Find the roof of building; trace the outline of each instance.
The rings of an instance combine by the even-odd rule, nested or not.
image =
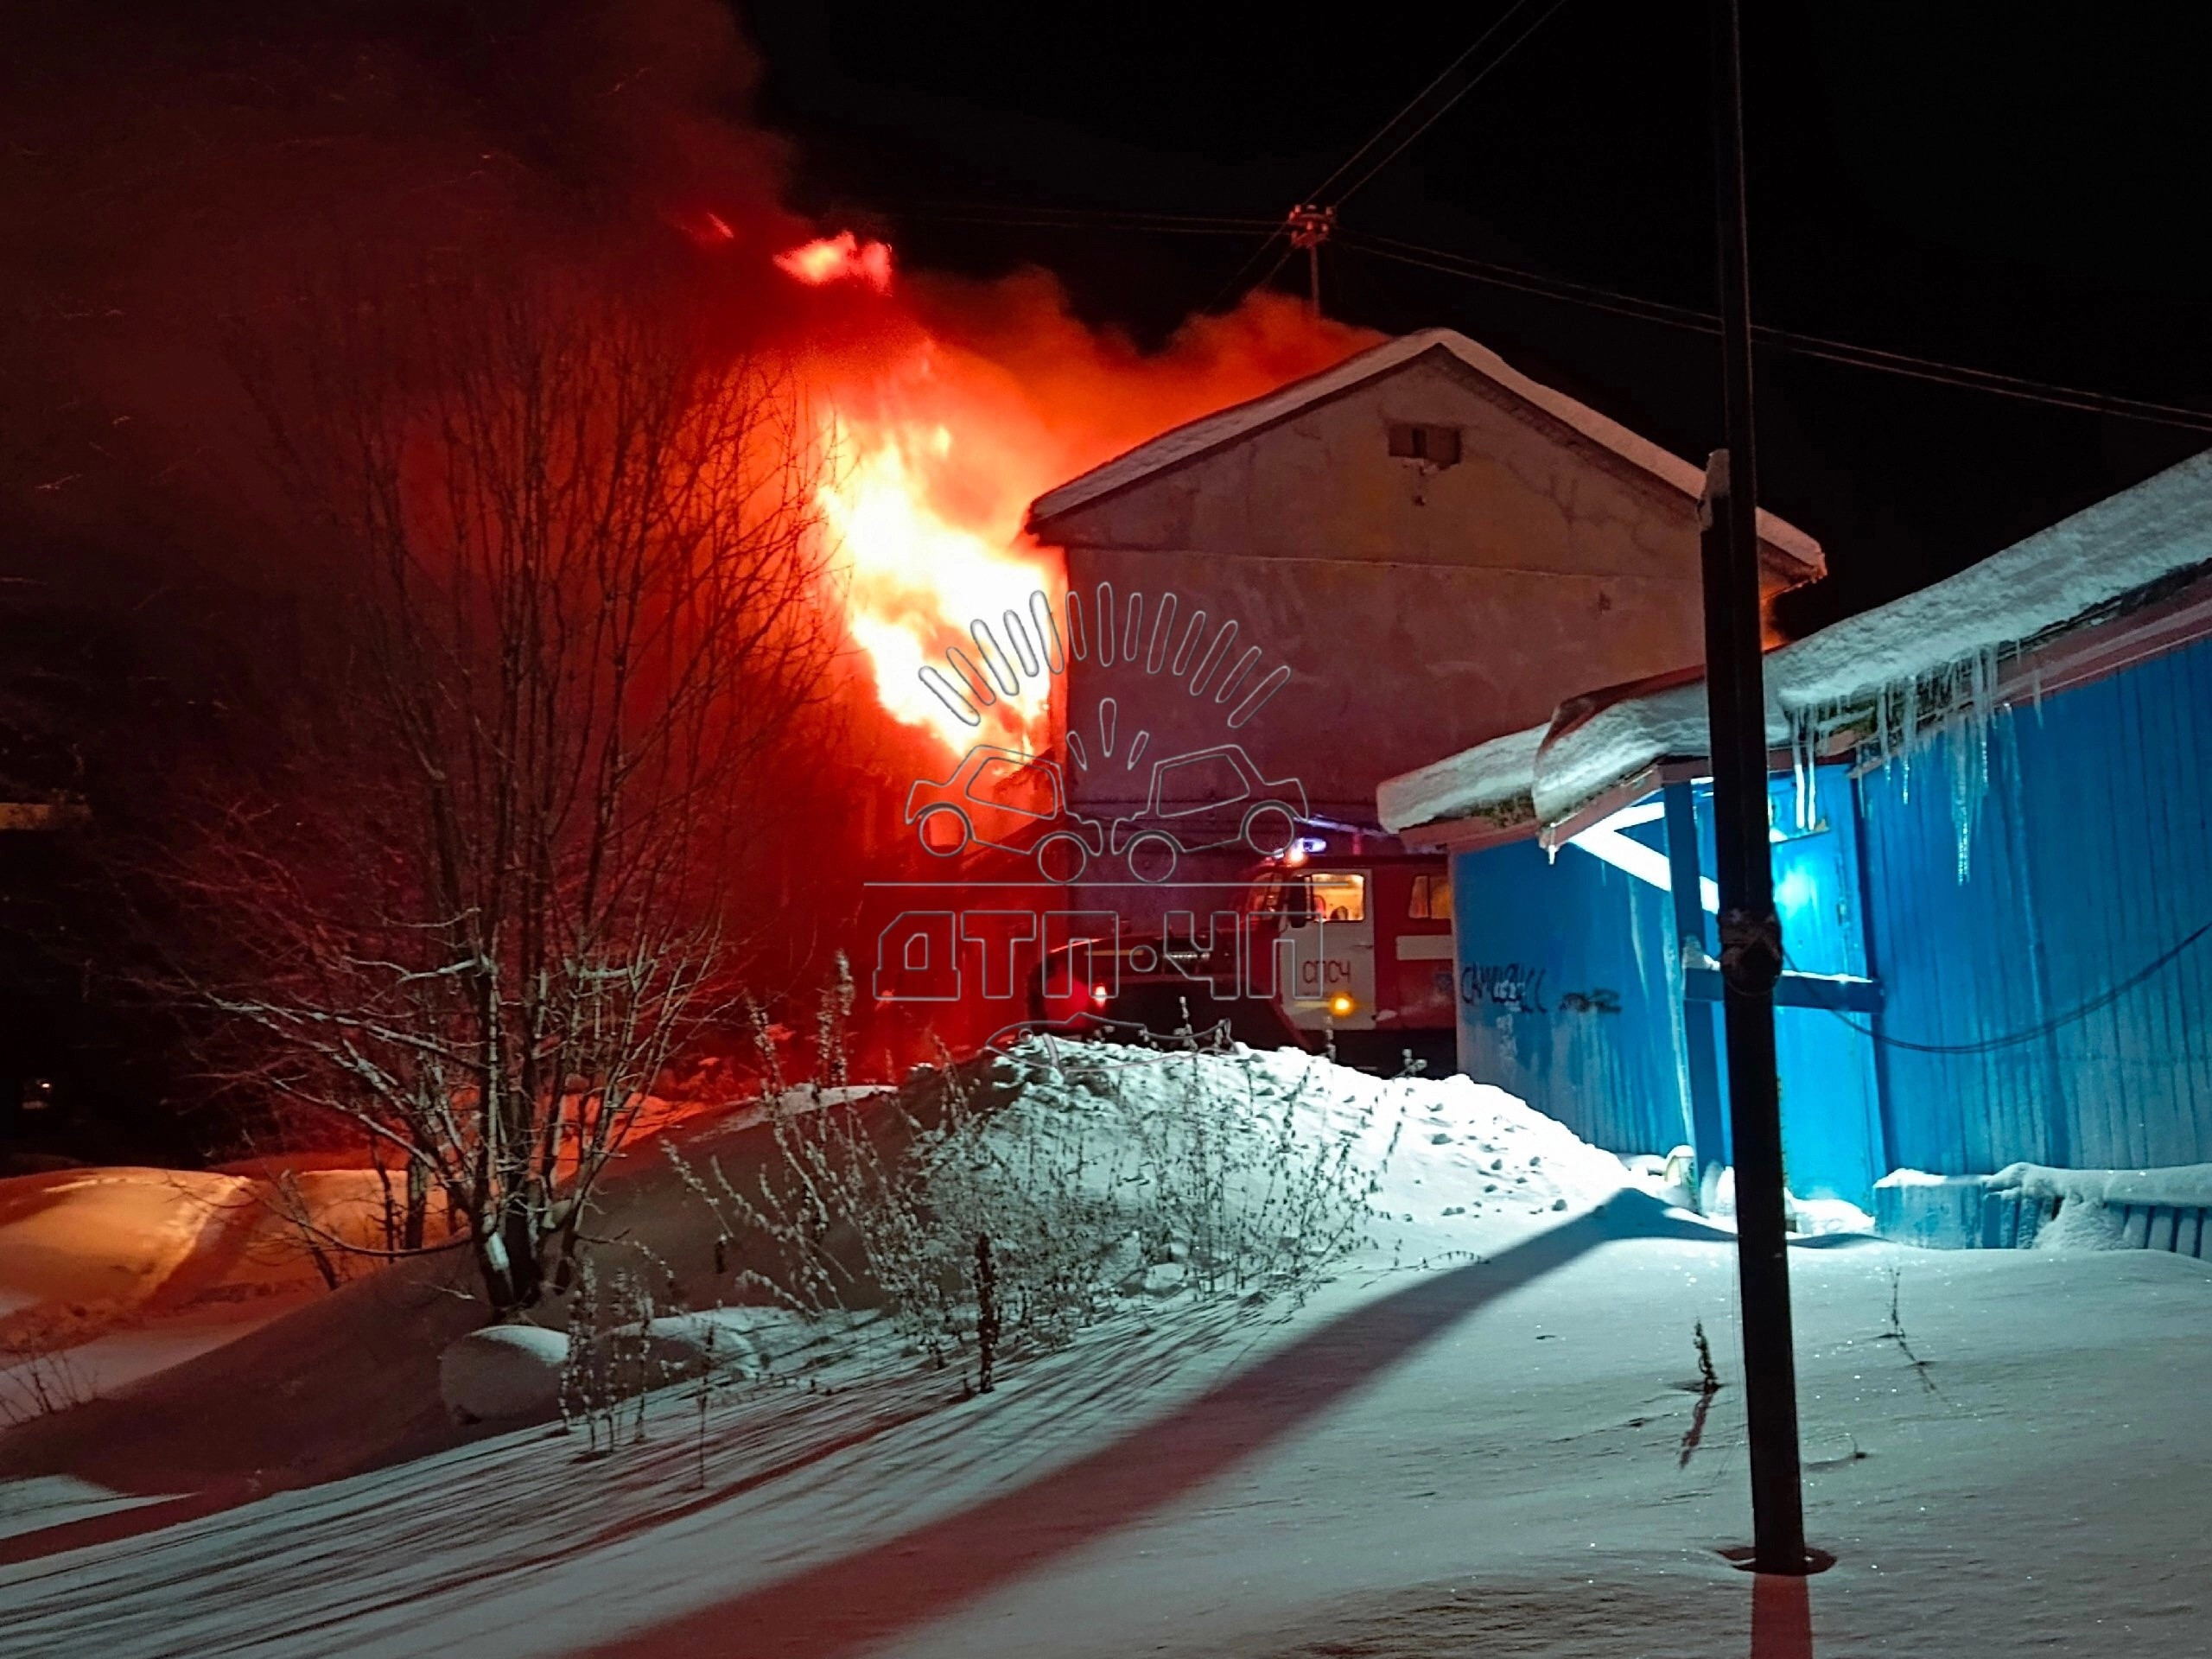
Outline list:
[[[2084,679],[2212,634],[2212,610],[2195,585],[2212,569],[2212,451],[2090,506],[1946,580],[1770,652],[1764,659],[1768,740],[1776,747],[1831,735],[1888,743],[1897,731],[1906,745],[1959,712],[1974,712]],[[1518,803],[1529,826],[1552,826],[1663,760],[1703,757],[1709,743],[1703,677],[1673,676],[1572,700],[1547,724],[1502,737],[1382,783],[1376,797],[1381,823],[1395,833],[1501,813]]]
[[[1437,353],[1442,353],[1694,500],[1703,493],[1703,471],[1579,402],[1514,370],[1497,353],[1455,331],[1438,328],[1408,334],[1355,354],[1332,367],[1170,430],[1036,499],[1029,510],[1029,528],[1047,541],[1049,522],[1149,478],[1183,465]],[[1762,510],[1758,522],[1763,544],[1794,566],[1793,574],[1808,579],[1825,569],[1818,543],[1785,521]]]

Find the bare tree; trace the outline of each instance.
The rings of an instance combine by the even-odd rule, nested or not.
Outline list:
[[[398,303],[309,303],[292,327],[249,339],[239,359],[306,520],[311,589],[340,601],[283,780],[229,798],[193,856],[182,888],[223,946],[193,966],[193,987],[229,1027],[232,1074],[295,1108],[344,1120],[396,1173],[401,1250],[423,1248],[434,1198],[467,1242],[494,1309],[510,1313],[566,1281],[594,1188],[673,1056],[731,1000],[766,908],[744,894],[779,829],[772,787],[823,686],[833,645],[816,506],[820,460],[790,377],[763,360],[714,360],[649,309],[544,285],[420,283]]]

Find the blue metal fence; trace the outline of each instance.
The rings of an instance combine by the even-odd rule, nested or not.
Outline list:
[[[1781,839],[1774,848],[1777,898],[1794,969],[1870,976],[1881,990],[1878,1014],[1786,1007],[1777,1016],[1786,1153],[1793,1189],[1868,1201],[1872,1181],[1890,1167],[1986,1173],[2018,1160],[2079,1167],[2139,1167],[2212,1161],[2212,935],[2151,969],[2212,915],[2212,641],[1998,716],[1986,733],[1988,781],[1977,805],[1961,880],[1951,763],[1983,734],[1955,730],[1903,765],[1851,782],[1838,767],[1821,769],[1819,834]],[[1615,1151],[1662,1151],[1688,1136],[1681,976],[1667,894],[1572,848],[1552,861],[1522,843],[1456,857],[1461,1063]],[[1777,823],[1790,822],[1790,785],[1777,780]]]
[[[1509,1090],[1596,1144],[1620,1151],[1666,1150],[1688,1138],[1684,1087],[1678,1071],[1681,976],[1668,939],[1667,894],[1572,848],[1551,861],[1532,841],[1457,856],[1453,862],[1460,1063],[1469,1075]]]
[[[2212,917],[2212,644],[2207,642],[1997,717],[1989,734],[1989,785],[1969,842],[1968,876],[1961,882],[1948,773],[1951,747],[1974,741],[1971,733],[1947,734],[1912,769],[1872,772],[1859,783],[1873,969],[1886,989],[1877,1055],[1892,1163],[1946,1173],[1989,1172],[2018,1160],[2079,1167],[2141,1167],[2207,1161],[2212,1147],[2212,938],[2181,954],[2131,988],[2112,994]]]

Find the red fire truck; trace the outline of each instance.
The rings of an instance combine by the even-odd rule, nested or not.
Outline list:
[[[1449,870],[1443,856],[1396,853],[1334,855],[1303,842],[1253,868],[1234,918],[1173,912],[1155,929],[1124,921],[1115,938],[1079,938],[1049,955],[1039,969],[1030,1004],[1033,1018],[1068,1032],[1205,1030],[1226,1021],[1234,1038],[1256,1047],[1294,1044],[1317,1051],[1332,1044],[1340,1059],[1373,1070],[1395,1071],[1409,1051],[1434,1073],[1455,1065],[1455,969]]]

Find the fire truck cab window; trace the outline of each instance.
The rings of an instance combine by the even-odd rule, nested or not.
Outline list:
[[[1448,876],[1422,874],[1414,877],[1408,910],[1408,918],[1447,922],[1452,919],[1452,889]]]
[[[1365,920],[1365,874],[1357,873],[1312,872],[1302,880],[1307,894],[1299,906],[1303,914],[1294,913],[1290,919],[1294,926],[1309,918],[1331,923],[1355,923]]]

